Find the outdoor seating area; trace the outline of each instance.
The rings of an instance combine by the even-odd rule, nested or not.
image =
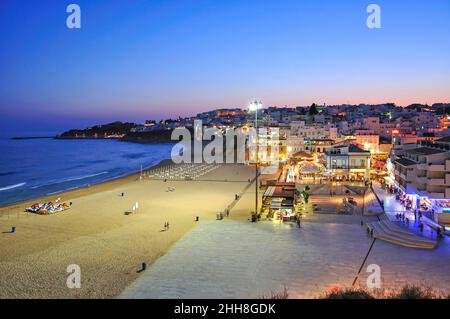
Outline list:
[[[220,167],[220,164],[189,164],[173,164],[157,167],[143,173],[143,177],[147,177],[151,179],[186,180],[195,180],[208,173]]]
[[[380,220],[366,223],[367,231],[372,234],[374,238],[378,239],[398,245],[405,247],[421,249],[433,249],[437,246],[437,241],[432,240],[428,239],[418,236],[399,226],[392,222],[386,214],[379,215],[379,219]]]

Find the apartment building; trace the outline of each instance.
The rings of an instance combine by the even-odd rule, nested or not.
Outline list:
[[[379,135],[375,134],[372,130],[356,130],[353,136],[354,140],[357,144],[361,145],[364,150],[369,151],[373,153],[378,153],[379,151]]]
[[[306,124],[305,121],[292,121],[291,124],[291,135],[295,135],[301,137],[305,139],[336,139],[338,136],[338,130],[336,126],[332,124]]]
[[[450,226],[450,136],[433,141],[421,140],[415,148],[405,150],[403,156],[394,161],[394,185],[411,201],[413,209],[420,209],[428,213],[427,217],[440,224]]]
[[[360,118],[360,123],[358,127],[368,130],[373,131],[373,133],[382,137],[389,138],[391,137],[392,133],[392,131],[396,129],[398,125],[394,122],[381,122],[379,117],[366,117],[361,119]]]

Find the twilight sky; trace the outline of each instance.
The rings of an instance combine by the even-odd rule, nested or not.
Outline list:
[[[265,106],[304,105],[314,103],[373,103],[394,102],[398,104],[450,102],[450,0],[248,0],[163,0],[116,1],[112,0],[0,0],[0,130],[22,130],[33,127],[37,130],[58,130],[117,120],[139,121],[192,114],[220,107],[243,107],[254,97],[261,99]],[[82,30],[71,30],[66,27],[66,5],[76,3],[82,7]],[[382,11],[382,29],[371,30],[366,27],[366,6],[371,3],[380,4]]]

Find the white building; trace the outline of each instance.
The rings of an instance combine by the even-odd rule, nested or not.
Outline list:
[[[411,201],[412,209],[421,209],[429,213],[427,217],[440,224],[450,226],[450,137],[446,137],[435,141],[421,141],[415,148],[411,149],[405,150],[402,157],[394,161],[394,185]]]
[[[307,124],[303,121],[292,121],[291,124],[291,135],[295,135],[299,137],[303,137],[305,139],[336,139],[338,136],[338,130],[336,126],[332,124]]]
[[[370,178],[370,167],[371,169],[370,160],[371,156],[370,152],[362,149],[358,146],[354,144],[348,144],[350,145],[334,146],[326,151],[326,161],[327,173],[332,179],[339,180],[358,180],[362,181]]]

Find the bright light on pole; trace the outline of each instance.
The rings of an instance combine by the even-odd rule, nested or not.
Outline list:
[[[258,128],[258,109],[262,109],[262,102],[257,100],[255,100],[250,103],[249,108],[250,111],[255,113],[255,119],[256,141],[256,147],[255,168],[255,195],[256,193],[255,200],[255,218],[257,217],[258,213],[258,161],[259,149]]]

